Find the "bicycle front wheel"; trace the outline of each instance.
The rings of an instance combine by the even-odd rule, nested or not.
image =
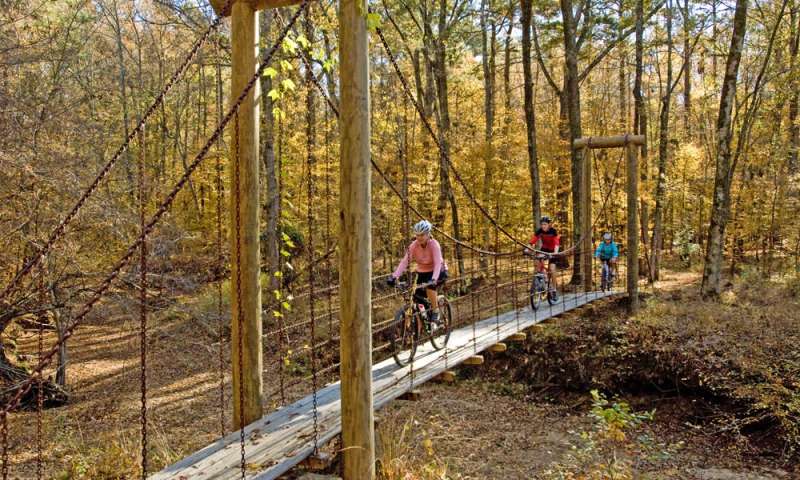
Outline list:
[[[545,290],[542,279],[534,276],[531,286],[529,294],[531,310],[536,311],[541,303],[542,299],[542,295]]]
[[[395,361],[401,367],[408,365],[413,359],[415,355],[417,346],[416,320],[416,316],[412,311],[410,307],[404,307],[397,311],[392,327],[389,330],[389,337],[392,354]]]
[[[432,324],[430,342],[435,350],[439,350],[447,345],[450,337],[452,326],[452,313],[450,305],[446,298],[444,296],[440,296],[438,301],[439,305],[439,317],[438,324]]]

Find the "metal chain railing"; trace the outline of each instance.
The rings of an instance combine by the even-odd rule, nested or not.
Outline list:
[[[311,83],[314,79],[313,65],[307,64],[305,77],[306,89],[306,139],[307,221],[308,235],[307,246],[309,261],[308,273],[309,277],[309,295],[310,335],[309,352],[312,374],[313,420],[313,434],[314,454],[318,454],[319,444],[318,386],[317,371],[317,363],[315,343],[316,339],[315,302],[315,276],[314,227],[315,217],[313,209],[315,192],[314,167],[316,163],[315,149],[315,134],[316,110],[315,99]],[[313,37],[313,32],[311,20],[311,8],[305,10],[304,21],[307,41],[311,41]]]
[[[147,236],[144,232],[145,228],[146,212],[145,166],[146,132],[143,127],[139,136],[138,183],[140,233],[142,237],[140,248],[140,307],[139,312],[140,320],[140,410],[141,432],[141,470],[142,480],[146,480],[148,469],[148,457],[147,453],[148,443],[147,414],[147,284]]]
[[[240,141],[239,112],[237,107],[234,124],[234,150],[233,181],[234,187],[233,192],[234,214],[235,270],[236,274],[235,291],[236,296],[237,346],[238,353],[237,358],[239,388],[238,393],[239,424],[240,442],[240,458],[241,478],[245,479],[246,473],[245,430],[245,417],[244,410],[245,406],[244,395],[244,336],[243,332],[244,324],[242,302],[241,268],[242,264],[241,259],[241,174]]]

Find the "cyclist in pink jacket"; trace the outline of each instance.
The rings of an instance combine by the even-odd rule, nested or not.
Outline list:
[[[442,255],[441,245],[431,235],[433,226],[428,220],[421,220],[412,228],[416,238],[409,246],[406,253],[397,268],[386,281],[392,287],[408,267],[412,259],[416,265],[416,284],[426,284],[424,295],[419,288],[415,295],[427,298],[431,306],[431,313],[430,318],[432,322],[438,321],[438,311],[437,288],[445,283],[447,276],[447,267]]]

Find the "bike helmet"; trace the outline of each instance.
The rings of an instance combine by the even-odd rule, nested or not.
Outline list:
[[[552,220],[551,219],[549,216],[542,216],[539,223],[545,223],[552,224]]]
[[[609,241],[612,240],[612,234],[609,232],[607,232],[602,235],[603,240]]]
[[[433,226],[428,220],[422,220],[413,226],[413,231],[415,235],[422,234],[430,234],[432,230]]]

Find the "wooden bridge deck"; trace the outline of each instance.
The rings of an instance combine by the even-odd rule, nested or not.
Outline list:
[[[419,346],[415,359],[413,385],[409,367],[399,367],[391,357],[373,366],[374,405],[377,409],[418,385],[459,364],[469,357],[484,350],[518,332],[538,323],[601,298],[612,296],[617,292],[591,292],[587,294],[567,294],[551,307],[545,304],[535,313],[528,307],[488,318],[475,324],[475,342],[473,342],[473,326],[469,325],[452,331],[445,359],[445,350],[434,351],[428,342]],[[271,413],[245,428],[247,479],[275,479],[299,463],[313,452],[313,424],[312,395]],[[237,430],[201,450],[153,475],[150,479],[215,480],[240,478],[240,431]],[[318,406],[319,446],[323,445],[341,432],[340,383],[336,382],[318,391]]]

